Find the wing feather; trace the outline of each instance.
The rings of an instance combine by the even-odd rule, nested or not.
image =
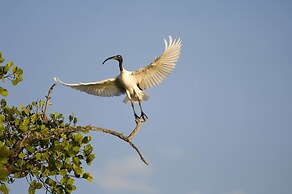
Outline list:
[[[99,96],[107,97],[118,96],[125,93],[125,91],[124,89],[117,78],[113,78],[97,82],[85,83],[73,84],[69,84],[62,82],[59,78],[55,77],[54,78],[55,81],[60,83],[71,88],[84,92],[85,92],[92,95]]]
[[[133,74],[135,77],[141,89],[145,89],[153,87],[161,83],[173,70],[180,55],[181,45],[181,40],[179,39],[174,39],[174,41],[170,35],[168,43],[164,38],[165,48],[165,49],[162,55],[154,60],[151,64],[145,67],[139,69],[133,72]]]

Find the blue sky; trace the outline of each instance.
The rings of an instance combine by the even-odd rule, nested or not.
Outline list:
[[[103,60],[112,55],[121,54],[124,58],[124,67],[130,71],[149,64],[154,58],[162,53],[164,48],[163,39],[170,35],[181,38],[183,44],[181,56],[174,71],[161,85],[147,91],[150,96],[149,101],[143,103],[143,107],[149,119],[142,127],[134,141],[150,164],[146,166],[141,162],[133,149],[118,139],[101,133],[91,133],[96,159],[87,169],[93,174],[94,181],[90,183],[82,180],[76,182],[78,189],[73,193],[140,194],[182,193],[187,194],[287,194],[292,193],[292,131],[292,7],[291,1],[201,1],[111,1],[1,1],[1,12],[0,49],[6,59],[12,61],[24,69],[24,81],[16,87],[9,87],[9,95],[6,100],[12,105],[27,104],[34,100],[43,99],[56,76],[69,83],[97,81],[116,76],[119,72],[116,63],[101,64]],[[61,112],[66,115],[73,113],[79,118],[79,125],[90,124],[126,133],[130,132],[134,126],[132,111],[130,106],[123,103],[123,97],[103,98],[89,95],[58,85],[53,92],[50,112]],[[12,194],[23,193],[27,188],[27,182],[18,180],[9,186]]]

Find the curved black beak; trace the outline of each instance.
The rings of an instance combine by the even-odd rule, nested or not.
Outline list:
[[[104,61],[103,61],[102,65],[103,64],[107,61],[113,59],[118,60],[117,56],[113,56],[108,58]]]
[[[119,63],[120,72],[121,71],[123,71],[122,65],[123,61],[123,59],[121,55],[115,55],[117,56],[113,56],[106,59],[102,64],[103,64],[107,61],[113,59],[117,60]]]

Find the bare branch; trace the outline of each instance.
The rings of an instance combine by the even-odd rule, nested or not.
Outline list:
[[[143,156],[139,150],[135,145],[135,144],[130,141],[127,141],[136,151],[139,155],[141,160],[147,165],[148,165],[147,161],[145,160]]]
[[[140,128],[141,122],[144,122],[144,119],[143,121],[140,117],[139,119],[136,119],[136,127],[134,129],[127,138],[130,142],[131,142],[133,138],[138,132]]]
[[[42,114],[44,120],[46,117],[46,113],[47,115],[48,108],[51,103],[50,100],[51,102],[51,94],[53,90],[53,89],[56,84],[54,83],[50,88],[46,97],[45,108],[44,106],[43,115]]]
[[[121,133],[116,132],[112,130],[103,128],[99,128],[92,126],[85,126],[91,128],[91,130],[99,131],[110,134],[117,137],[130,144],[132,148],[134,148],[140,157],[141,160],[147,165],[148,165],[147,161],[145,160],[143,156],[139,150],[132,141],[132,139],[138,132],[141,126],[141,122],[143,122],[142,120],[138,119],[136,123],[136,126],[132,132],[129,136],[126,136]]]

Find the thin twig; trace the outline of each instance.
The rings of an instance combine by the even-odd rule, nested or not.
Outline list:
[[[134,148],[140,157],[140,158],[147,166],[148,164],[147,162],[139,150],[132,141],[132,139],[138,132],[140,128],[142,120],[138,120],[138,122],[136,122],[136,126],[132,132],[129,136],[126,136],[121,133],[116,132],[112,130],[104,128],[99,128],[92,126],[86,126],[91,128],[91,130],[100,131],[110,134],[117,137],[130,144],[132,148]]]
[[[127,138],[130,142],[131,142],[133,138],[138,132],[140,128],[141,122],[144,122],[144,120],[142,120],[139,118],[140,119],[136,119],[136,127],[134,129]]]
[[[48,110],[48,108],[51,103],[50,104],[51,98],[51,94],[53,90],[53,89],[56,84],[54,83],[50,88],[48,92],[48,96],[47,94],[46,99],[45,106],[43,112],[43,118],[45,119],[46,118],[46,114]]]

